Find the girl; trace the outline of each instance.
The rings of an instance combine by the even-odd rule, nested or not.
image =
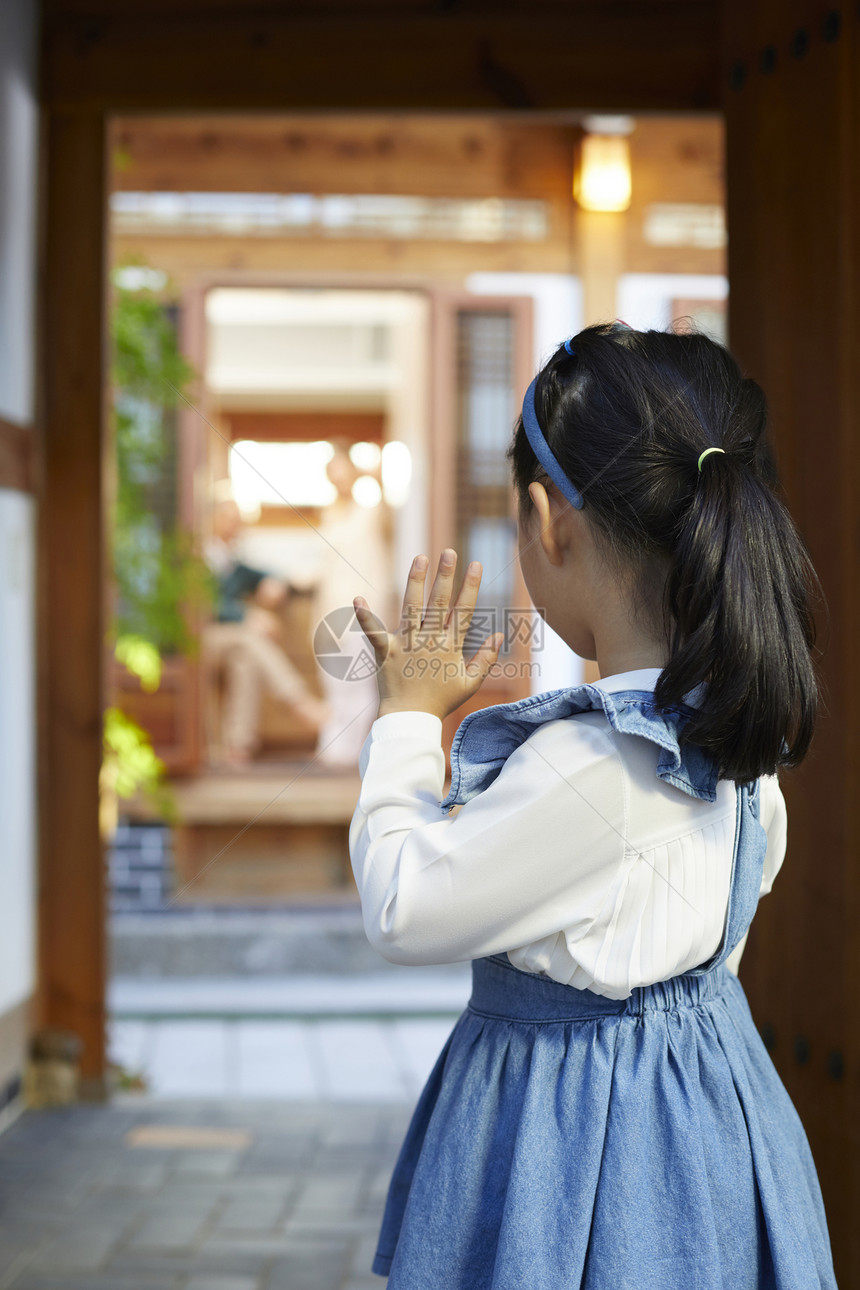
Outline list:
[[[502,644],[493,636],[466,662],[462,643],[478,594],[481,566],[470,565],[451,608],[455,552],[444,551],[424,612],[425,557],[412,563],[398,632],[389,634],[361,597],[353,603],[378,665],[379,712],[360,754],[361,791],[350,829],[350,853],[369,939],[383,956],[402,965],[472,960],[473,990],[421,1094],[391,1180],[373,1271],[389,1277],[389,1290],[828,1290],[836,1286],[820,1186],[804,1129],[757,1031],[736,972],[751,919],[784,860],[787,817],[776,768],[796,766],[808,752],[817,710],[811,561],[782,500],[766,432],[766,397],[725,348],[702,334],[635,330],[619,323],[590,326],[559,348],[529,387],[508,453],[518,502],[518,548],[525,582],[537,611],[579,656],[596,660],[603,679],[468,713],[451,746],[451,789],[443,801],[442,720],[480,687]]]

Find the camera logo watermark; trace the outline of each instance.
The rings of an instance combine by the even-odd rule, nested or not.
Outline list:
[[[347,682],[362,681],[378,671],[385,659],[378,659],[357,618],[352,604],[330,610],[317,624],[313,637],[313,650],[320,667],[332,677]],[[501,630],[504,639],[498,658],[491,671],[495,676],[500,672],[506,677],[518,675],[524,666],[529,676],[535,665],[501,661],[515,644],[526,645],[531,653],[542,650],[544,641],[544,619],[533,609],[491,607],[475,607],[464,636],[463,653],[469,659],[487,637]],[[442,659],[432,659],[433,652],[443,652],[448,632],[458,611],[454,609],[451,621],[443,632],[445,618],[442,611],[433,612],[429,607],[423,614],[423,621],[414,638],[415,645],[422,650],[422,656],[412,664],[423,675],[433,672],[434,661],[442,667]]]
[[[361,628],[352,605],[338,607],[328,612],[318,623],[313,636],[313,650],[320,667],[332,677],[347,682],[361,681],[376,673],[380,667],[373,648]]]

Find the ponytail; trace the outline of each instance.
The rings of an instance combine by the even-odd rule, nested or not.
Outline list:
[[[817,703],[817,685],[810,652],[816,633],[806,588],[817,580],[809,555],[785,505],[761,475],[727,450],[725,457],[708,454],[692,502],[681,521],[674,559],[666,584],[666,609],[675,626],[669,661],[654,690],[657,707],[674,705],[703,678],[708,681],[706,705],[685,726],[683,738],[708,750],[719,760],[719,777],[747,782],[782,765],[796,767],[807,753],[813,733]]]
[[[765,437],[767,409],[762,387],[742,374],[731,352],[704,334],[630,330],[597,323],[571,339],[574,357],[561,348],[540,372],[535,391],[535,407],[549,445],[568,477],[584,496],[584,510],[609,567],[615,573],[633,569],[636,604],[654,602],[656,587],[668,659],[653,691],[657,710],[682,707],[689,719],[679,726],[679,740],[700,746],[717,761],[719,777],[744,782],[800,763],[808,752],[817,714],[818,686],[811,652],[816,636],[812,604],[814,588],[824,598],[811,558],[782,498],[774,458]],[[527,485],[542,473],[519,420],[508,452],[523,519],[531,506]],[[684,695],[705,681],[705,699],[696,709],[684,704]],[[705,456],[698,470],[699,455],[710,445],[725,450]]]

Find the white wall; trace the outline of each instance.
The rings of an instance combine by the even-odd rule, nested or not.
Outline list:
[[[477,273],[467,277],[467,290],[478,295],[530,296],[533,302],[533,334],[534,370],[538,370],[564,340],[583,327],[583,295],[580,280],[569,275],[542,273]],[[539,693],[552,689],[580,684],[584,681],[584,661],[544,622],[542,647],[534,649],[531,660],[539,665],[531,680],[531,693]]]
[[[34,0],[1,0],[0,5],[0,416],[17,423],[31,422],[33,405],[36,217],[37,108],[34,95],[36,56],[36,15],[38,7]]]
[[[25,999],[35,986],[35,773],[34,750],[35,707],[34,644],[34,502],[31,495],[0,488],[0,1014]],[[0,0],[0,417],[22,425],[33,420],[37,113],[35,90],[37,5],[31,0]]]
[[[35,895],[34,586],[34,502],[28,494],[0,488],[0,822],[0,1014],[30,995],[35,985]]]
[[[390,440],[404,442],[410,451],[412,475],[408,501],[396,509],[394,515],[394,545],[391,574],[396,602],[399,607],[412,561],[417,553],[428,552],[432,561],[435,557],[429,550],[429,485],[431,461],[429,414],[429,392],[430,312],[426,297],[416,294],[407,298],[400,323],[393,331],[393,358],[399,378],[389,394],[387,436]]]
[[[677,298],[723,301],[728,297],[728,279],[721,275],[661,274],[630,273],[621,276],[617,282],[617,314],[637,330],[657,329],[664,330],[673,321],[671,302]]]
[[[423,293],[397,290],[322,290],[223,287],[207,293],[207,384],[223,408],[235,399],[243,409],[262,399],[260,406],[287,407],[361,408],[363,403],[386,414],[386,439],[405,443],[411,455],[412,473],[409,501],[394,510],[393,593],[398,608],[414,554],[427,550],[430,461],[428,406],[429,305]],[[246,560],[300,584],[312,581],[324,549],[312,530],[259,529],[245,532],[242,547]],[[382,589],[374,609],[385,613]],[[384,338],[381,357],[372,353]]]

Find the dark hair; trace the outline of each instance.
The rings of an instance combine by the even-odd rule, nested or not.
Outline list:
[[[540,371],[535,388],[535,409],[546,440],[572,483],[581,491],[596,544],[612,575],[632,577],[634,605],[651,617],[660,604],[659,629],[668,645],[668,660],[653,691],[657,710],[678,709],[690,718],[679,726],[679,741],[697,744],[718,761],[718,776],[745,783],[802,761],[810,746],[818,705],[818,684],[811,656],[816,632],[811,600],[812,585],[826,601],[807,549],[785,505],[771,448],[766,440],[767,402],[761,386],[743,373],[729,349],[698,331],[639,331],[604,322],[585,328],[570,341],[574,357],[561,346]],[[528,483],[545,476],[518,418],[508,451],[522,524],[532,517]],[[685,695],[704,680],[707,698],[697,708],[682,703]],[[698,472],[698,456],[709,446],[722,447],[726,454],[708,454]]]

